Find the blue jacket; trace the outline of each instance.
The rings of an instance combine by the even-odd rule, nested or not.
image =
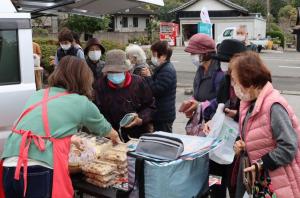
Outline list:
[[[154,69],[154,72],[152,76],[147,78],[146,79],[150,86],[152,90],[154,96],[156,100],[156,103],[157,111],[154,117],[154,122],[172,122],[175,120],[176,116],[176,106],[175,108],[176,94],[177,80],[176,71],[172,63],[171,62],[167,62],[162,65]]]

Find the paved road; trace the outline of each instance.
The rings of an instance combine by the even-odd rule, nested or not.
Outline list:
[[[273,82],[276,88],[280,90],[296,91],[300,91],[300,52],[264,52],[260,54],[264,61],[271,71],[273,78]],[[192,85],[193,79],[195,74],[196,68],[191,62],[189,54],[185,53],[182,48],[175,48],[172,58],[172,62],[174,63],[177,73],[178,79],[178,83],[188,85]]]

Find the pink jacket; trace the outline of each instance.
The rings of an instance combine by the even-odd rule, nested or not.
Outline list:
[[[298,136],[298,150],[294,160],[289,164],[273,171],[269,171],[273,187],[278,198],[300,198],[300,156],[299,152],[300,148],[300,127],[298,119],[292,109],[284,98],[280,94],[277,90],[273,89],[272,83],[267,83],[262,90],[256,101],[252,114],[245,127],[244,139],[246,146],[246,150],[251,162],[255,162],[269,152],[276,148],[276,141],[272,139],[271,118],[270,114],[271,108],[274,103],[279,103],[286,109],[292,122],[292,124]],[[242,128],[242,123],[247,113],[250,103],[241,101],[240,110],[240,128]]]

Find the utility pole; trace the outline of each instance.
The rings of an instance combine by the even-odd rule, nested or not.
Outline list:
[[[267,24],[269,30],[270,28],[270,0],[267,0]]]

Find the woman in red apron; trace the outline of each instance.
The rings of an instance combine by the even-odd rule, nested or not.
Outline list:
[[[111,125],[106,120],[93,103],[89,100],[92,96],[92,89],[93,77],[91,72],[85,62],[73,56],[66,56],[61,61],[53,73],[49,78],[49,86],[50,88],[36,92],[29,100],[26,105],[24,110],[12,129],[12,133],[9,137],[5,145],[3,155],[3,181],[5,194],[7,198],[16,198],[20,197],[37,198],[44,198],[48,197],[59,198],[69,198],[73,197],[73,190],[71,181],[68,170],[68,158],[72,135],[76,133],[80,127],[85,126],[90,130],[101,136],[108,136],[115,142],[119,141],[118,133],[112,129]]]

